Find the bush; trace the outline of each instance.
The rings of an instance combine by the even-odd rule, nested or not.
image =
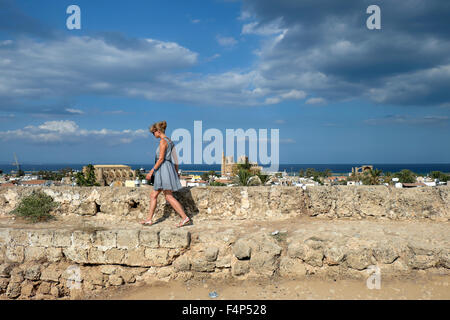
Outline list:
[[[22,217],[33,222],[47,221],[55,218],[49,213],[58,206],[53,200],[53,198],[40,191],[38,192],[33,191],[32,195],[23,198],[19,204],[11,213],[19,217]]]

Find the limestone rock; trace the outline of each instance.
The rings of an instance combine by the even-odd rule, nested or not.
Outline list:
[[[233,252],[234,255],[240,260],[249,259],[251,256],[251,249],[249,245],[245,240],[241,239],[238,239],[234,244],[232,248]]]
[[[172,230],[174,229],[164,229],[160,231],[159,238],[160,242],[160,246],[166,248],[187,248],[190,244],[191,236],[190,232],[184,229]]]

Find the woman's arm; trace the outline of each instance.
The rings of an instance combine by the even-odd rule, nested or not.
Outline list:
[[[167,142],[162,139],[161,138],[160,145],[160,153],[159,158],[147,176],[147,180],[149,180],[150,179],[154,172],[154,171],[158,169],[164,161],[166,149],[167,149]],[[149,176],[150,178],[148,178]]]
[[[167,148],[168,145],[166,141],[162,139],[161,138],[160,145],[160,153],[159,158],[155,164],[154,168],[152,170],[154,171],[158,169],[164,161],[165,157],[165,155]]]

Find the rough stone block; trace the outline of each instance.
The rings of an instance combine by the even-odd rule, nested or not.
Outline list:
[[[53,262],[60,262],[63,257],[63,252],[62,248],[47,248],[46,251],[46,257],[48,261]],[[82,260],[81,258],[80,260]]]
[[[88,255],[87,259],[88,263],[95,264],[104,264],[108,263],[106,261],[105,253],[104,251],[93,247],[88,250]]]
[[[233,253],[239,260],[243,260],[248,259],[251,257],[251,248],[249,244],[245,240],[239,239],[234,244],[232,248],[233,252]]]
[[[207,261],[212,262],[216,261],[218,256],[219,250],[217,247],[208,247],[205,251],[205,257]]]
[[[29,232],[30,243],[32,246],[51,247],[52,245],[53,235],[53,231],[45,230],[34,230]]]
[[[282,257],[280,260],[280,264],[279,268],[280,276],[285,277],[301,277],[306,275],[306,269],[305,265],[301,260],[297,259],[291,259],[288,257]]]
[[[62,248],[66,247],[70,247],[72,244],[72,232],[64,230],[55,230],[53,234],[53,246]]]
[[[190,246],[191,235],[189,231],[181,229],[173,230],[175,229],[162,229],[159,234],[160,238],[160,246],[166,248],[186,248]]]
[[[246,274],[250,271],[250,267],[249,260],[236,260],[232,265],[232,274],[235,276],[241,276]]]
[[[173,265],[176,271],[189,271],[191,267],[191,263],[189,258],[188,257],[183,255],[175,260],[173,263]]]
[[[206,260],[201,257],[197,257],[192,259],[191,268],[192,271],[203,272],[213,272],[215,269],[215,264],[214,262],[210,262]]]
[[[9,232],[10,239],[11,243],[17,246],[26,246],[30,244],[29,235],[28,237],[28,232],[24,230],[15,229],[11,229]]]
[[[94,245],[99,248],[104,249],[109,249],[115,247],[116,247],[116,236],[117,236],[116,232],[109,230],[105,231],[96,231],[96,232],[93,237],[94,239]]]
[[[159,232],[155,230],[140,230],[139,237],[139,245],[151,248],[158,248],[159,246]]]
[[[150,266],[165,266],[171,263],[170,259],[169,258],[169,250],[164,248],[153,249],[151,248],[146,248],[145,251],[145,257],[144,257],[147,262],[145,263],[150,263]]]
[[[138,247],[139,243],[139,230],[119,230],[117,233],[117,247],[121,249],[132,249]]]
[[[113,249],[106,250],[104,254],[105,259],[106,263],[111,264],[121,264],[124,262],[126,254],[126,250],[116,249],[118,248],[111,248]]]
[[[88,263],[88,257],[87,250],[85,249],[73,247],[69,247],[67,248],[63,248],[62,251],[64,255],[67,259],[76,263]]]
[[[62,270],[55,265],[50,265],[49,267],[45,268],[41,271],[41,275],[40,279],[44,281],[59,282],[59,280],[62,274],[63,270]]]
[[[13,269],[13,265],[11,264],[5,263],[1,265],[0,266],[0,277],[10,277],[12,269]]]
[[[36,281],[40,279],[41,273],[41,266],[37,264],[27,267],[24,273],[24,278],[29,280]]]
[[[46,248],[44,247],[31,247],[27,246],[29,247],[25,247],[25,261],[35,261],[39,260],[47,258],[46,257]]]
[[[0,245],[5,245],[9,243],[10,243],[10,241],[9,230],[7,229],[0,228]]]
[[[72,232],[73,242],[73,246],[79,248],[87,249],[92,245],[93,241],[93,233],[79,230]]]
[[[9,262],[17,263],[21,263],[24,262],[25,255],[24,252],[24,247],[22,246],[9,245],[6,250],[5,255],[6,260]]]

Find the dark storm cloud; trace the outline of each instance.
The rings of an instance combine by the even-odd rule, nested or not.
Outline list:
[[[450,81],[443,82],[439,80],[448,80],[450,74],[446,66],[450,65],[450,25],[448,21],[450,14],[450,1],[437,0],[423,1],[416,0],[394,1],[366,1],[356,0],[338,1],[282,0],[278,1],[260,0],[244,0],[243,9],[259,23],[257,27],[261,28],[279,20],[279,27],[286,30],[282,39],[269,49],[261,53],[262,75],[273,82],[283,83],[286,78],[299,89],[305,89],[331,99],[365,96],[379,102],[401,104],[447,104],[450,90]],[[373,4],[380,5],[382,29],[373,31],[366,29],[367,7]],[[422,80],[421,90],[417,91],[412,87],[408,90],[408,85],[417,85]],[[432,72],[440,67],[439,72]],[[401,87],[402,91],[394,92]]]
[[[36,36],[45,38],[54,37],[56,33],[40,21],[28,15],[22,11],[16,6],[12,0],[0,0],[0,32],[4,32],[12,35],[19,36]]]

